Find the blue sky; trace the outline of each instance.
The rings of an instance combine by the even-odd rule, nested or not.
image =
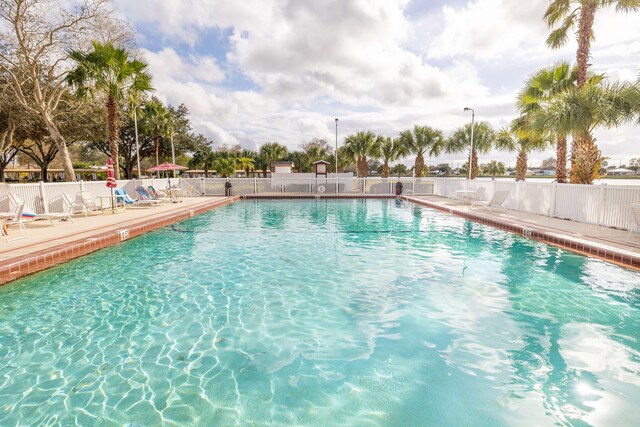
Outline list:
[[[330,0],[322,1],[286,0],[233,2],[213,0],[157,0],[151,9],[146,2],[114,1],[118,12],[136,29],[138,45],[150,65],[158,97],[171,104],[186,103],[196,130],[210,137],[217,145],[238,143],[251,149],[275,140],[295,150],[312,138],[334,139],[334,117],[339,117],[339,139],[364,128],[392,137],[415,124],[431,125],[449,133],[470,119],[462,110],[465,105],[475,108],[478,120],[486,120],[499,129],[515,117],[514,96],[530,72],[561,59],[574,60],[575,42],[553,52],[543,44],[548,31],[541,19],[548,2],[544,0],[518,2],[508,0],[436,1],[380,0]],[[592,62],[594,70],[605,73],[612,79],[635,79],[640,70],[640,36],[637,27],[640,17],[604,11],[597,18]],[[604,155],[619,163],[640,155],[639,128],[628,126],[613,130],[599,130],[596,135]],[[496,159],[513,165],[516,156],[508,153],[491,153],[480,161]],[[464,155],[449,155],[427,163],[463,161]],[[550,151],[532,155],[532,164],[552,155]]]

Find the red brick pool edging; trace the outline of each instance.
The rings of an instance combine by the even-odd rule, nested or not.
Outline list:
[[[572,237],[557,231],[551,231],[542,227],[527,225],[512,224],[497,217],[495,219],[472,213],[448,208],[441,205],[417,198],[402,196],[403,199],[413,203],[458,216],[472,221],[504,230],[531,239],[539,241],[584,255],[593,257],[617,264],[624,267],[640,270],[640,256],[627,251],[609,246],[604,247],[595,242]]]
[[[19,257],[0,262],[0,286],[32,274],[52,267],[93,252],[114,245],[156,229],[179,222],[194,216],[226,205],[239,200],[239,195],[221,200],[217,200],[212,203],[188,207],[150,220],[142,220],[115,230],[104,232],[88,237],[84,237],[78,240],[54,246]]]

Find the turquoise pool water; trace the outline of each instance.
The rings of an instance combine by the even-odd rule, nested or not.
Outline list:
[[[640,274],[431,210],[393,200],[320,200],[316,201],[243,201],[155,232],[0,288],[0,425],[283,425],[484,426],[521,425],[632,426],[640,420]]]

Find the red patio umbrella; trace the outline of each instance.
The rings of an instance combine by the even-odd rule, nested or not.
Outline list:
[[[151,168],[147,169],[147,171],[169,171],[178,170],[189,169],[186,167],[167,162],[161,164]]]
[[[115,179],[114,168],[114,162],[112,158],[109,158],[107,165],[107,173],[108,175],[106,185],[111,191],[111,202],[112,212],[114,211],[113,194],[113,188],[117,188],[117,183]]]

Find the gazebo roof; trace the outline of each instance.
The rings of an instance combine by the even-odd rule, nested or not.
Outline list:
[[[329,165],[330,163],[330,162],[323,160],[320,160],[316,161],[312,163],[313,165],[322,163],[325,164]]]

